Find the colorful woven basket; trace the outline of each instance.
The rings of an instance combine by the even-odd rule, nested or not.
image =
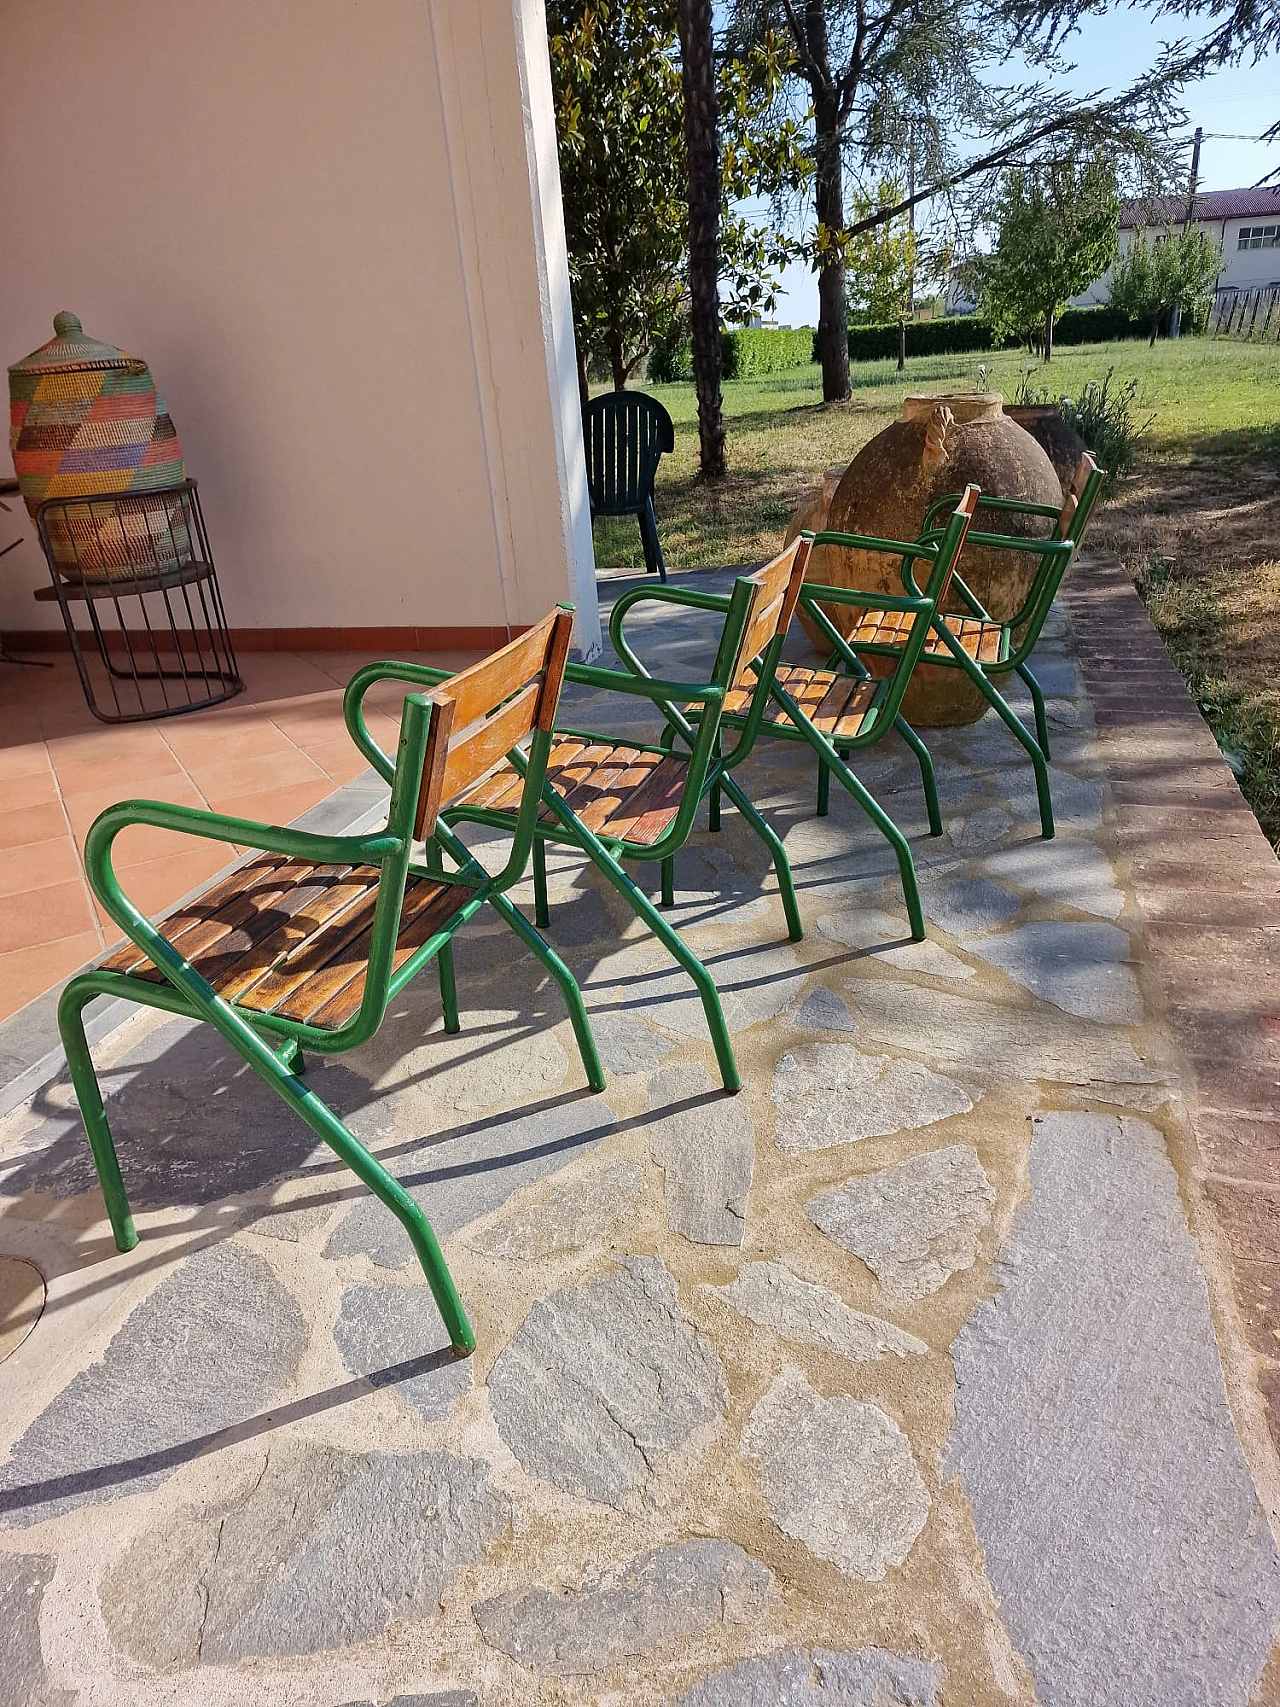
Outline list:
[[[76,315],[61,311],[54,319],[55,338],[9,369],[11,408],[10,448],[21,490],[32,517],[46,499],[77,496],[110,497],[175,486],[185,479],[178,437],[145,361],[86,336]],[[190,561],[191,543],[179,501],[172,511],[148,520],[136,511],[127,521],[96,505],[48,527],[56,567],[71,580],[125,580]]]

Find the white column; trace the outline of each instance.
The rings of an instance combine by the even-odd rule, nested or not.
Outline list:
[[[490,515],[483,520],[492,531],[500,567],[506,620],[515,626],[537,621],[556,600],[571,599],[577,609],[576,648],[586,658],[600,651],[601,638],[576,374],[566,242],[560,189],[543,0],[432,0],[432,17],[456,224],[486,455]]]

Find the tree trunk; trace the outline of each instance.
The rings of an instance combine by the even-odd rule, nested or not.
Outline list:
[[[690,253],[689,268],[692,362],[698,405],[700,468],[703,478],[714,481],[725,478],[725,430],[722,407],[722,361],[718,291],[721,184],[712,0],[678,0],[678,25],[681,48],[685,138],[688,158]]]
[[[608,348],[613,384],[615,391],[622,391],[626,389],[628,373],[622,334],[617,329],[611,327],[608,336]]]
[[[1046,312],[1044,331],[1044,360],[1046,364],[1052,361],[1053,345],[1054,311],[1051,306]]]
[[[841,401],[851,396],[847,324],[846,275],[843,251],[838,245],[828,250],[819,272],[819,312],[818,345],[822,370],[824,402]],[[815,140],[815,205],[818,221],[834,239],[844,233],[843,188],[838,109],[833,91],[817,91],[814,104]]]
[[[899,324],[899,346],[897,366],[897,371],[901,372],[905,370],[906,350],[906,319],[900,315]]]

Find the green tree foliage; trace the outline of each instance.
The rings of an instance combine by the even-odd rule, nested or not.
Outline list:
[[[676,0],[547,0],[548,31],[580,381],[584,396],[589,368],[607,366],[616,388],[622,388],[653,346],[688,309],[689,187]],[[748,197],[771,197],[806,170],[802,131],[793,121],[772,122],[787,60],[786,42],[771,35],[716,65],[722,188],[719,258],[725,318],[744,321],[776,306],[776,273],[794,251],[794,243],[769,223],[750,219],[732,205]]]
[[[684,293],[688,235],[687,190],[675,0],[548,0],[548,31],[581,392],[585,395],[588,369],[605,361],[619,390],[679,310]]]
[[[1008,172],[1004,177],[997,209],[999,233],[995,251],[979,269],[980,305],[996,331],[1040,343],[1046,363],[1052,359],[1054,323],[1071,296],[1083,290],[1106,270],[1115,255],[1120,206],[1115,169],[1110,162],[1097,154],[1078,163],[1068,160]]]
[[[1152,67],[1116,96],[1076,98],[1066,88],[1055,44],[1061,7],[1093,0],[727,0],[727,28],[731,43],[753,42],[765,28],[790,32],[795,46],[791,87],[793,101],[803,102],[815,170],[802,189],[816,219],[805,240],[819,284],[819,346],[826,401],[850,395],[846,334],[845,275],[849,241],[860,229],[889,222],[913,204],[937,199],[962,230],[1005,167],[1074,158],[1107,147],[1115,158],[1145,172],[1167,165],[1164,137],[1178,113],[1172,96],[1186,68],[1168,54],[1154,54]],[[915,183],[898,202],[851,218],[846,210],[845,177],[856,185],[913,166]]]
[[[1223,260],[1220,246],[1203,230],[1170,230],[1151,238],[1145,230],[1136,231],[1131,245],[1117,257],[1109,282],[1110,302],[1137,322],[1150,326],[1150,343],[1154,345],[1162,321],[1175,306],[1197,331],[1204,328]]]
[[[873,325],[898,324],[910,311],[917,256],[917,241],[906,214],[900,214],[882,224],[861,229],[851,236],[846,247],[846,295],[851,317]],[[873,195],[854,194],[851,209],[855,225],[876,208],[896,205],[902,198],[902,184],[896,177],[882,177]]]

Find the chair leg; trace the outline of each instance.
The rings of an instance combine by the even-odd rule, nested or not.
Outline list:
[[[934,766],[928,747],[909,723],[900,714],[895,720],[895,728],[915,754],[920,767],[931,835],[937,837],[943,833],[943,826],[940,812]]]
[[[951,648],[960,666],[979,689],[1025,751],[1033,766],[1035,775],[1042,839],[1054,839],[1055,827],[1046,753],[1007,702],[991,679],[957,643]]]
[[[456,1034],[460,1031],[460,1023],[457,996],[456,975],[451,942],[446,942],[436,956],[439,985],[445,1033]]]
[[[574,821],[572,833],[585,854],[693,981],[700,997],[725,1091],[733,1095],[741,1089],[741,1081],[717,988],[705,965],[692,952],[650,899],[633,881],[598,839],[578,821]]]
[[[661,905],[665,908],[670,908],[674,906],[674,855],[660,861],[661,883]]]
[[[661,582],[665,584],[667,577],[659,537],[655,512],[651,497],[646,499],[638,517],[646,563],[647,573],[657,573]]]
[[[926,933],[914,862],[909,844],[901,831],[833,748],[818,745],[823,739],[817,731],[799,724],[806,739],[826,761],[836,778],[854,798],[889,842],[896,857],[913,940],[924,940]]]
[[[547,883],[546,848],[545,839],[536,835],[533,842],[532,858],[535,907],[535,924],[540,929],[546,929],[550,923]]]
[[[490,903],[546,968],[558,984],[567,1007],[590,1088],[597,1093],[605,1088],[605,1076],[579,985],[567,966],[505,895],[494,894],[489,897]]]
[[[1051,755],[1046,711],[1043,692],[1038,681],[1028,666],[1024,664],[1017,667],[1017,674],[1027,686],[1032,699],[1038,740],[1042,752],[1046,761],[1051,759]]]
[[[829,816],[830,771],[825,761],[820,757],[818,761],[817,796],[816,814],[820,817]]]
[[[208,986],[190,989],[173,979],[200,1018],[206,1019],[266,1082],[341,1159],[405,1227],[457,1356],[467,1356],[475,1349],[475,1337],[434,1232],[423,1210],[314,1092],[278,1056],[225,1002],[207,995]],[[68,1057],[118,1246],[123,1238],[136,1242],[80,1019],[80,1011],[88,997],[101,991],[87,978],[79,988],[73,979],[60,1002],[60,1022]]]
[[[58,1008],[59,1030],[117,1249],[124,1252],[136,1247],[138,1237],[132,1217],[83,1024],[83,1007],[99,993],[95,988],[81,988],[74,978],[64,990]]]
[[[803,940],[803,927],[799,912],[792,873],[782,841],[757,811],[749,799],[732,778],[726,775],[721,779],[724,790],[739,812],[744,816],[771,853],[791,942]]]

